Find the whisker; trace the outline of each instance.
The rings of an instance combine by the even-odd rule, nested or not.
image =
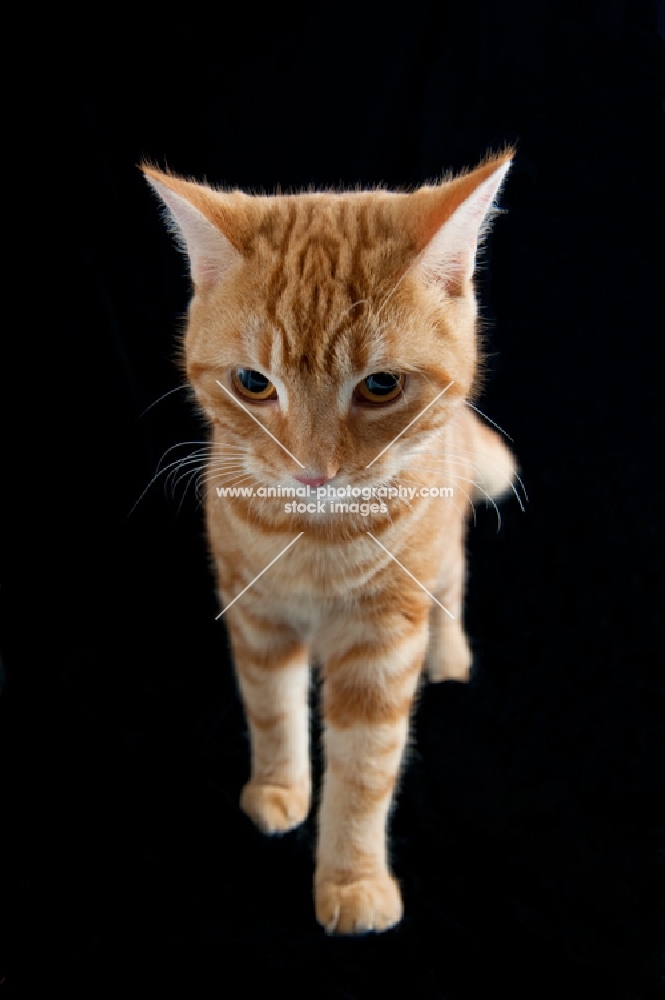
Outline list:
[[[172,394],[176,392],[191,388],[189,384],[185,384],[176,387],[168,391],[159,397],[138,415],[137,420],[139,420],[161,401]]]
[[[244,470],[244,466],[238,463],[237,459],[211,465],[204,465],[197,469],[189,470],[179,477],[179,482],[182,478],[189,477],[179,505],[179,512],[192,481],[196,480],[195,497],[199,507],[203,501],[201,495],[201,488],[204,483],[222,480],[224,476],[231,477]],[[235,485],[241,480],[237,480]]]
[[[524,498],[525,502],[528,502],[528,495],[523,481],[516,470],[511,468],[512,474],[519,484],[524,494]],[[482,458],[496,468],[501,469],[501,465],[496,460],[491,458],[484,452],[482,452]],[[479,453],[474,453],[462,448],[463,449],[456,448],[455,452],[451,453],[453,455],[460,454],[458,455],[470,456]],[[513,485],[513,489],[522,508],[524,510],[520,499]],[[473,463],[477,468],[477,463],[473,462]]]
[[[476,487],[481,493],[485,495],[494,508],[497,516],[497,534],[500,530],[501,526],[501,518],[498,506],[497,505],[489,493],[476,481],[462,477],[453,476],[454,481],[464,481],[470,483]]]
[[[223,486],[230,489],[238,487],[240,483],[249,480],[253,480],[253,476],[248,474],[235,479],[228,479],[223,481]],[[214,487],[212,487],[204,493],[200,502],[203,503],[205,499],[212,494]],[[225,497],[224,499],[234,500],[238,498],[230,497]],[[219,488],[222,488],[221,484]]]
[[[224,470],[218,470],[215,472],[210,472],[200,476],[199,479],[199,488],[210,483],[221,482],[225,483],[229,481],[228,477],[238,476],[240,473],[244,473],[243,468],[231,468]],[[245,474],[242,478],[248,478]]]
[[[176,484],[182,478],[177,475],[188,466],[193,465],[198,468],[204,468],[206,463],[205,458],[199,454],[186,457],[172,464],[166,468],[170,469],[164,481],[164,487],[165,491],[170,488],[172,497]],[[163,469],[162,474],[166,473],[168,469]],[[187,475],[186,471],[183,475]]]
[[[181,447],[185,442],[172,446],[164,452],[158,463],[157,470],[149,482],[139,496],[126,516],[126,519],[130,517],[138,505],[151,487],[161,475],[165,474],[171,468],[180,464],[184,459],[180,459],[160,469],[161,463],[168,453],[177,447]],[[199,442],[189,442],[192,443],[201,443]]]
[[[215,463],[226,459],[230,461],[239,461],[241,454],[247,450],[242,446],[230,445],[198,440],[176,442],[167,448],[159,459],[155,473],[140,494],[127,514],[126,519],[130,517],[155,482],[162,476],[166,476],[165,485],[165,490],[174,489],[178,481],[172,478],[179,475],[180,471],[190,464],[200,463],[203,468],[210,462]],[[164,461],[174,450],[194,445],[201,446],[190,453],[163,466]]]
[[[477,520],[476,509],[469,495],[461,486],[457,488],[463,493],[467,500],[472,510],[473,518],[473,522],[474,528],[477,527]],[[456,504],[455,506],[458,511],[460,511]]]
[[[159,470],[161,463],[169,453],[177,448],[193,445],[198,445],[207,448],[211,448],[210,442],[197,440],[198,441],[189,441],[179,442],[166,449],[162,455],[158,463],[157,468]]]
[[[505,437],[514,444],[514,439],[506,432],[493,420],[486,415],[486,414],[473,404],[467,400],[465,400],[467,406],[468,406],[481,416]]]
[[[460,463],[467,462],[475,467],[477,471],[480,471],[478,464],[471,456],[477,456],[478,453],[469,451],[465,449],[456,448],[455,452],[447,453],[443,455],[438,455],[429,453],[431,458],[439,462],[454,461],[456,458]],[[524,494],[524,502],[528,502],[528,495],[523,482],[516,470],[511,469],[512,474],[519,484]],[[521,498],[513,482],[510,480],[509,485],[513,492],[517,500],[521,510],[525,513],[525,508]],[[500,464],[488,456],[483,451],[482,455],[483,459],[499,470],[502,468]],[[418,453],[420,455],[427,455],[426,450]]]
[[[473,512],[473,522],[475,527],[477,522],[476,515],[476,509],[470,497],[462,487],[458,487],[460,491],[464,494]],[[432,472],[428,469],[424,469],[426,470],[409,468],[407,472]],[[460,508],[455,503],[453,497],[446,499],[451,499],[456,510],[461,514]],[[453,474],[449,475],[456,483],[460,477],[458,477]],[[419,488],[429,485],[427,483],[419,482]],[[398,479],[393,481],[399,483]]]
[[[236,459],[230,459],[224,462],[206,463],[201,463],[199,467],[201,471],[211,472],[216,470],[220,471],[224,471],[232,469],[241,469],[245,466]],[[185,472],[174,481],[174,488],[182,478],[191,475],[191,469]],[[178,470],[174,470],[170,474],[172,477]],[[183,461],[182,465],[191,464]]]

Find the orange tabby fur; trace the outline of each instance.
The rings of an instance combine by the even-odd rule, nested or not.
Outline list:
[[[146,167],[143,171],[164,202],[190,260],[194,288],[185,341],[186,372],[212,428],[207,484],[300,487],[294,476],[353,486],[455,486],[453,499],[422,497],[387,502],[385,513],[286,513],[283,500],[207,495],[207,530],[251,739],[251,776],[241,795],[241,807],[266,833],[281,833],[304,821],[310,807],[308,693],[311,663],[322,666],[325,761],[314,886],[316,917],[328,931],[351,933],[389,928],[401,919],[401,896],[387,860],[387,818],[407,736],[410,710],[424,665],[432,679],[467,679],[471,658],[461,621],[465,569],[464,534],[470,499],[487,494],[498,497],[511,487],[514,460],[503,444],[464,403],[474,392],[478,373],[476,309],[472,280],[476,248],[512,154],[508,152],[457,178],[404,195],[382,191],[267,197],[217,191]],[[374,372],[405,373],[407,382],[396,401],[375,407],[358,405],[354,387]],[[238,403],[230,374],[238,368],[262,373],[276,385],[277,400]],[[302,536],[262,575],[255,579],[302,531]],[[378,454],[413,421],[412,425],[377,459]],[[454,615],[454,621],[422,588]]]

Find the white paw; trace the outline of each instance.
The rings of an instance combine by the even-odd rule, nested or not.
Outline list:
[[[383,931],[397,924],[402,917],[403,907],[398,885],[388,872],[382,872],[375,876],[363,878],[353,882],[342,884],[329,877],[317,875],[315,881],[315,907],[317,920],[328,933],[347,934],[361,934],[370,931]]]
[[[310,806],[311,794],[308,786],[300,786],[286,787],[250,781],[243,789],[240,800],[241,808],[265,834],[275,834],[287,832],[302,823],[308,815]]]

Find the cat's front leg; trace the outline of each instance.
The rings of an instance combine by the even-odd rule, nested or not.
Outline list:
[[[386,930],[398,922],[403,914],[400,890],[388,867],[386,823],[408,733],[409,715],[426,648],[428,607],[418,599],[410,605],[409,614],[394,614],[387,620],[346,622],[343,633],[352,641],[328,657],[325,664],[323,700],[324,718],[325,771],[320,811],[315,884],[315,907],[318,921],[330,932],[347,934]]]
[[[308,649],[290,626],[269,620],[247,595],[229,610],[227,623],[232,643],[236,671],[251,740],[251,775],[241,794],[240,807],[266,834],[283,833],[301,823],[309,812],[311,797],[308,702],[309,676]]]

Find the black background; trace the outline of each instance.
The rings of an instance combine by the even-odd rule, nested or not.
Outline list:
[[[6,437],[18,454],[5,462],[1,728],[4,932],[0,946],[0,995],[100,995],[103,988],[148,996],[167,985],[186,997],[236,996],[280,988],[289,996],[355,998],[403,994],[424,999],[486,996],[499,989],[539,998],[569,986],[601,996],[644,997],[656,986],[663,926],[658,807],[662,793],[662,465],[663,187],[662,49],[654,3],[453,3],[403,6],[224,7],[121,16],[111,11],[22,13],[9,23],[8,56],[16,65],[7,110],[17,129],[15,177],[5,189],[5,208],[20,209],[19,282],[10,298],[4,334],[23,349],[8,373]],[[246,736],[209,575],[200,512],[191,491],[166,495],[159,480],[127,517],[168,447],[205,436],[185,391],[173,392],[142,416],[144,409],[181,382],[174,360],[189,282],[136,165],[143,157],[186,175],[256,191],[376,183],[407,187],[474,163],[510,141],[518,151],[478,284],[489,341],[489,375],[480,406],[512,436],[529,497],[526,513],[507,501],[499,534],[492,511],[481,510],[469,542],[471,578],[467,621],[477,659],[473,682],[426,687],[415,717],[415,736],[393,821],[393,858],[404,891],[406,918],[393,933],[353,940],[327,938],[315,922],[311,897],[313,821],[283,839],[263,839],[236,805],[249,766]]]

